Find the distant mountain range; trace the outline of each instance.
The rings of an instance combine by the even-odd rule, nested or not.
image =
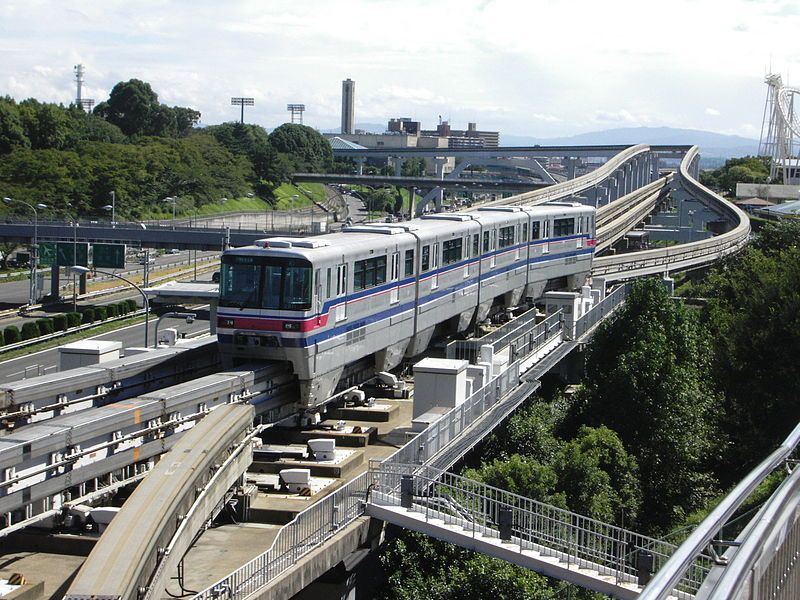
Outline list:
[[[551,138],[541,138],[530,136],[521,136],[501,134],[501,144],[508,146],[553,145],[607,145],[645,143],[656,145],[681,145],[688,144],[699,145],[703,158],[727,158],[757,154],[759,141],[738,136],[720,134],[701,130],[664,127],[632,127],[585,133],[567,137]]]

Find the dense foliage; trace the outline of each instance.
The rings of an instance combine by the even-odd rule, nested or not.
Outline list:
[[[735,196],[737,183],[767,183],[770,171],[770,157],[749,157],[734,158],[727,160],[722,167],[713,171],[702,171],[700,179],[701,183],[715,189],[723,191]]]
[[[626,448],[639,462],[644,509],[639,526],[648,531],[665,531],[684,521],[687,514],[703,505],[715,490],[714,479],[706,472],[710,458],[718,449],[714,409],[720,403],[710,381],[711,352],[706,333],[693,314],[670,298],[665,289],[656,278],[634,283],[626,305],[615,316],[601,324],[589,347],[584,385],[578,393],[574,418],[576,422],[607,426],[618,433]]]
[[[197,207],[228,197],[240,197],[252,192],[267,200],[273,200],[273,190],[295,170],[321,171],[333,164],[330,144],[313,129],[297,125],[282,125],[270,135],[260,126],[232,123],[198,129],[200,113],[190,108],[162,104],[148,83],[134,79],[116,84],[106,102],[99,103],[92,114],[77,107],[43,103],[30,99],[18,102],[9,97],[0,97],[0,186],[3,195],[32,203],[45,203],[49,208],[41,218],[109,216],[104,207],[110,203],[110,192],[115,191],[117,219],[139,218],[172,211],[164,202],[165,197],[177,197],[177,213],[190,214]],[[24,212],[25,208],[15,204],[10,210]]]
[[[722,409],[724,416],[724,429],[730,442],[726,451],[722,476],[727,481],[737,480],[743,470],[753,466],[786,437],[800,419],[800,373],[794,361],[800,350],[800,221],[785,221],[765,228],[745,251],[730,259],[714,270],[702,285],[698,293],[708,298],[706,317],[713,334],[714,352],[714,378],[725,399]]]

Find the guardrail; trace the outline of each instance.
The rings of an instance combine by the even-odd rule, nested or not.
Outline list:
[[[618,287],[610,293],[600,302],[584,315],[577,320],[575,324],[575,340],[579,339],[594,328],[598,323],[624,303],[630,290],[630,284],[625,284]]]
[[[510,346],[514,346],[514,355],[511,362],[517,358],[522,358],[537,350],[556,333],[561,330],[561,324],[560,313],[551,316],[536,324],[535,320],[539,314],[534,307],[514,320],[500,327],[496,330],[478,339],[462,340],[455,340],[449,343],[446,348],[447,358],[467,360],[474,365],[478,362],[481,346],[491,345],[495,354]]]
[[[371,472],[374,478],[372,501],[378,505],[403,506],[402,479],[411,478],[410,495],[424,501],[424,507],[412,503],[411,510],[425,513],[427,520],[432,518],[473,530],[473,534],[500,538],[499,525],[505,518],[510,527],[508,538],[520,546],[519,551],[531,550],[582,569],[596,570],[600,575],[614,577],[615,583],[636,583],[639,573],[635,563],[641,552],[651,554],[655,568],[664,564],[676,549],[675,545],[506,491],[445,471],[416,464],[385,463]],[[708,572],[711,560],[707,557],[707,564],[697,566],[677,582],[677,590],[692,593],[698,589]]]
[[[611,256],[595,257],[591,274],[604,277],[609,281],[624,280],[651,274],[661,274],[706,265],[732,253],[739,251],[747,242],[750,232],[749,218],[745,213],[698,182],[690,175],[689,168],[692,162],[698,155],[698,148],[694,145],[681,162],[679,173],[680,181],[694,197],[731,221],[736,222],[736,226],[728,232],[702,240],[661,249],[647,250],[634,253]]]
[[[743,479],[711,512],[695,529],[658,572],[641,593],[639,600],[666,600],[676,584],[687,570],[693,568],[698,556],[711,542],[724,525],[764,479],[789,458],[800,442],[800,425],[797,425],[784,442]]]

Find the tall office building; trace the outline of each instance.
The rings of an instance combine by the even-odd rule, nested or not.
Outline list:
[[[348,78],[342,82],[342,104],[341,127],[341,133],[346,134],[354,134],[354,100],[355,82]]]

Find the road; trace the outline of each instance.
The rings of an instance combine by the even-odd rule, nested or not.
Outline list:
[[[29,297],[29,279],[5,283],[0,280],[0,308],[9,308],[27,304]],[[158,275],[158,270],[182,262],[194,260],[194,254],[188,250],[174,254],[166,254],[156,257],[154,263],[148,266],[151,277]],[[126,262],[125,268],[115,272],[124,277],[141,273],[144,267],[135,258],[130,262]],[[50,292],[50,267],[39,269],[44,276],[43,295]],[[196,253],[199,260],[205,257],[218,256],[220,252],[214,251]],[[72,277],[62,275],[61,281],[62,285],[71,283]],[[101,281],[114,278],[99,275],[92,281]],[[198,263],[202,266],[206,263]],[[62,296],[66,292],[62,290]]]
[[[57,371],[59,362],[58,347],[3,361],[0,356],[0,382],[13,381],[25,378],[27,372],[28,377]],[[159,333],[168,328],[175,328],[180,333],[209,332],[208,306],[192,309],[180,309],[180,312],[193,312],[198,316],[194,323],[188,325],[183,319],[167,318],[162,319]],[[91,337],[86,339],[119,341],[123,343],[123,348],[132,347],[142,347],[144,343],[144,323],[140,323],[107,333]],[[151,315],[149,330],[149,340],[151,347],[155,339],[155,330],[158,319],[157,315]]]

